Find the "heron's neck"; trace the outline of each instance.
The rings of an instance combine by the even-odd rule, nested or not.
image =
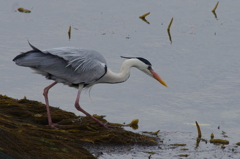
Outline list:
[[[107,73],[97,82],[99,83],[120,83],[125,81],[129,78],[130,74],[130,69],[131,67],[135,67],[135,63],[134,60],[130,59],[129,60],[125,60],[122,65],[119,73],[115,73],[113,72],[109,69],[107,69]]]

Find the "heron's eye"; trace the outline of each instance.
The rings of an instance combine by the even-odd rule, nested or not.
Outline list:
[[[148,66],[148,70],[151,70],[153,68],[150,66]]]

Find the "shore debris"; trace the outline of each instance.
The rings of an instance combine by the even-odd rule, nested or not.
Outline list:
[[[219,1],[218,1],[212,11],[212,12],[217,20],[217,15],[215,11],[216,11],[217,7],[218,7]]]
[[[214,135],[213,132],[210,136],[211,139],[214,139]]]
[[[177,156],[182,157],[188,157],[190,155],[188,154],[180,154]]]
[[[167,30],[170,31],[171,26],[174,18],[172,16],[172,18],[168,26]]]
[[[218,1],[212,11],[213,12],[215,12],[218,6],[219,2],[220,1]]]
[[[168,26],[167,30],[169,38],[169,39],[172,45],[172,40],[170,30],[173,20],[173,16]]]
[[[228,140],[216,139],[212,139],[211,138],[210,143],[221,144],[229,144],[229,141]]]
[[[140,19],[144,18],[150,14],[150,12],[149,12],[145,14],[144,14],[138,18],[142,18]]]
[[[22,8],[18,8],[17,10],[22,13],[31,13],[31,11],[27,9]]]
[[[186,146],[186,144],[180,144],[177,143],[173,144],[169,144],[172,146]]]
[[[210,136],[211,139],[209,141],[210,143],[217,144],[221,144],[228,145],[229,143],[229,141],[228,140],[218,139],[214,139],[214,135],[213,132]],[[199,145],[200,141],[205,141],[207,144],[207,140],[205,139],[203,139],[201,138],[202,134],[200,128],[200,127],[197,122],[196,120],[196,124],[198,132],[198,136],[196,140],[197,141],[196,146],[197,148]]]
[[[126,127],[130,127],[135,130],[138,129],[138,125],[139,119],[133,119],[129,124],[125,124],[115,123],[108,123],[113,126]]]
[[[149,24],[151,23],[146,20],[146,16],[147,16],[151,13],[149,12],[141,16],[138,17],[148,24]]]
[[[197,122],[196,120],[195,124],[196,122],[196,125],[198,133],[198,138],[201,138],[202,136],[200,127]]]
[[[159,130],[155,132],[142,131],[144,132],[141,133],[146,133],[152,135],[159,135],[157,134],[161,131]]]
[[[68,33],[69,41],[71,38],[71,24],[69,27]]]

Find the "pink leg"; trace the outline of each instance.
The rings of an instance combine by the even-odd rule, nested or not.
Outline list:
[[[49,126],[54,127],[58,125],[59,124],[53,123],[52,122],[52,118],[51,117],[49,105],[48,96],[48,92],[50,88],[57,84],[57,82],[53,82],[53,83],[45,88],[44,87],[43,95],[45,99],[47,112],[48,120],[48,122]]]
[[[81,92],[79,90],[77,96],[75,103],[75,106],[77,110],[81,111],[83,113],[87,116],[89,117],[96,122],[102,126],[107,127],[105,128],[109,128],[107,125],[107,123],[104,123],[100,121],[94,117],[92,116],[80,107],[79,103],[80,95]]]

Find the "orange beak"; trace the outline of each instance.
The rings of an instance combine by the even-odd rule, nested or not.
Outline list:
[[[168,86],[156,72],[152,69],[148,70],[152,73],[153,77],[163,85],[167,87],[168,87]]]

